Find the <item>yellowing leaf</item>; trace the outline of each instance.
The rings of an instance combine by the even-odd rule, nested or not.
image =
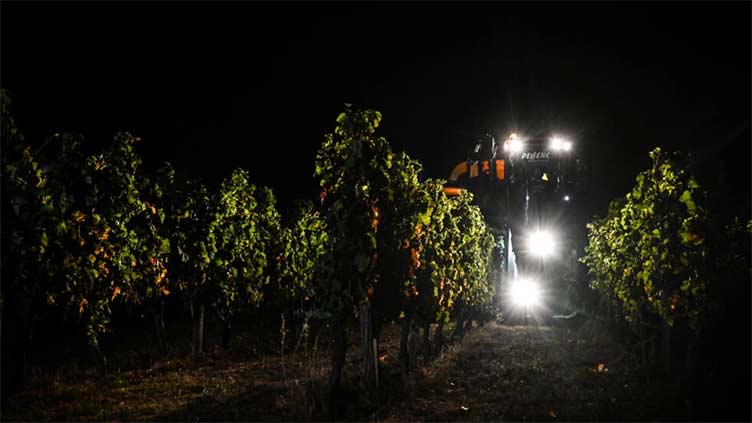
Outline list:
[[[167,269],[163,269],[160,273],[155,280],[155,284],[158,285],[162,282],[165,277],[167,273]]]
[[[97,232],[97,237],[98,239],[103,241],[108,239],[109,237],[110,228],[109,227],[105,227],[104,230]]]
[[[83,222],[85,218],[85,214],[79,211],[77,211],[73,213],[73,215],[74,221],[77,223],[81,223]]]

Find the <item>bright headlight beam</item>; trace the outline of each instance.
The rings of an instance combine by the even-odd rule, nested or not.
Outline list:
[[[557,137],[555,137],[551,139],[550,144],[550,148],[555,151],[558,151],[563,149],[564,142],[561,138]]]
[[[517,133],[511,133],[508,138],[504,141],[503,146],[503,151],[509,151],[515,153],[521,152],[524,148],[524,141],[519,137]]]
[[[534,255],[540,257],[547,257],[553,254],[555,249],[555,241],[553,236],[549,231],[535,231],[529,236],[528,243],[528,250]]]
[[[549,145],[549,148],[554,151],[570,151],[572,148],[572,143],[566,139],[556,136],[551,138]]]
[[[526,279],[521,279],[512,283],[510,292],[511,298],[514,304],[521,307],[533,307],[539,304],[541,295],[539,285],[533,281]]]

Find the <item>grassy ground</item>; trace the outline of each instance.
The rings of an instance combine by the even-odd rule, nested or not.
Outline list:
[[[336,405],[338,418],[346,420],[429,421],[512,420],[524,421],[583,420],[661,420],[682,418],[682,404],[671,398],[665,385],[649,383],[636,371],[637,363],[601,331],[561,327],[509,326],[492,323],[474,330],[462,342],[449,346],[434,362],[422,363],[407,377],[401,377],[397,360],[399,334],[396,325],[387,325],[382,336],[381,355],[383,393],[380,407],[371,406],[363,399],[358,371],[358,351],[350,349],[344,373],[341,399]],[[12,397],[2,413],[2,420],[63,421],[111,421],[115,420],[154,421],[234,420],[259,421],[327,420],[320,409],[328,361],[327,342],[311,331],[306,342],[297,343],[298,337],[288,335],[286,355],[271,351],[259,352],[243,348],[248,342],[241,337],[229,352],[216,348],[196,360],[179,353],[143,366],[111,370],[106,379],[94,370],[69,370],[36,375],[27,387]]]
[[[476,330],[467,337],[461,347],[452,349],[431,366],[422,369],[421,377],[406,390],[407,395],[393,401],[381,410],[381,418],[386,421],[504,421],[622,421],[629,420],[646,421],[682,419],[682,405],[666,391],[666,386],[656,382],[649,383],[637,371],[637,363],[601,332],[561,327],[509,326],[492,323]]]
[[[112,363],[106,376],[94,368],[83,369],[71,365],[55,372],[37,372],[22,390],[11,397],[2,411],[2,421],[109,421],[118,420],[151,421],[239,420],[245,421],[294,420],[304,419],[314,413],[305,406],[316,403],[314,398],[304,398],[315,384],[321,383],[326,369],[327,358],[325,348],[313,352],[314,339],[309,339],[308,344],[302,342],[295,353],[296,341],[289,335],[285,342],[285,355],[281,354],[282,344],[280,338],[264,340],[263,347],[244,335],[236,339],[232,348],[227,351],[215,346],[198,358],[190,357],[186,348],[157,359],[147,353],[132,352],[112,357]]]

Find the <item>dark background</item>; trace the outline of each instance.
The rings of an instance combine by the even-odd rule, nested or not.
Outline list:
[[[729,214],[750,218],[750,112],[751,2],[709,3],[399,3],[115,3],[111,2],[53,3],[2,1],[0,8],[0,86],[11,91],[15,120],[31,142],[40,145],[51,132],[82,132],[93,150],[108,144],[116,131],[127,130],[141,137],[146,167],[155,168],[164,160],[173,161],[179,173],[216,183],[238,166],[249,169],[256,183],[272,186],[280,201],[283,214],[295,198],[315,199],[314,156],[326,132],[332,131],[345,102],[382,111],[384,118],[380,131],[396,150],[404,150],[423,163],[426,176],[447,178],[453,165],[464,159],[471,140],[489,130],[499,139],[509,133],[560,132],[574,140],[576,150],[593,167],[590,193],[578,203],[579,225],[607,210],[608,200],[624,195],[633,185],[636,174],[649,165],[648,152],[655,146],[692,152],[701,183],[715,194],[713,206]],[[707,386],[710,416],[749,415],[749,294],[735,296],[741,317],[707,338],[718,343],[716,358],[733,384]]]
[[[731,187],[735,202],[749,215],[750,160],[750,3],[461,3],[159,3],[18,3],[2,2],[2,86],[11,91],[18,125],[33,143],[56,131],[81,131],[92,146],[109,144],[115,131],[128,130],[144,139],[141,147],[147,166],[155,167],[163,160],[172,160],[179,172],[216,182],[240,165],[250,170],[255,182],[273,187],[284,207],[296,198],[314,198],[313,162],[316,149],[347,101],[383,112],[382,132],[396,150],[404,150],[424,164],[426,176],[447,178],[453,164],[464,159],[470,140],[487,130],[499,138],[510,132],[557,131],[569,136],[593,167],[592,189],[580,210],[584,216],[605,212],[608,200],[628,192],[638,171],[648,166],[647,152],[654,146],[695,151],[711,185],[720,179]]]

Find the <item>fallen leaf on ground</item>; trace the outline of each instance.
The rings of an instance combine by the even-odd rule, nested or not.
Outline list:
[[[591,369],[591,370],[595,372],[608,372],[609,369],[606,367],[604,363],[600,363],[595,367],[597,368]]]

